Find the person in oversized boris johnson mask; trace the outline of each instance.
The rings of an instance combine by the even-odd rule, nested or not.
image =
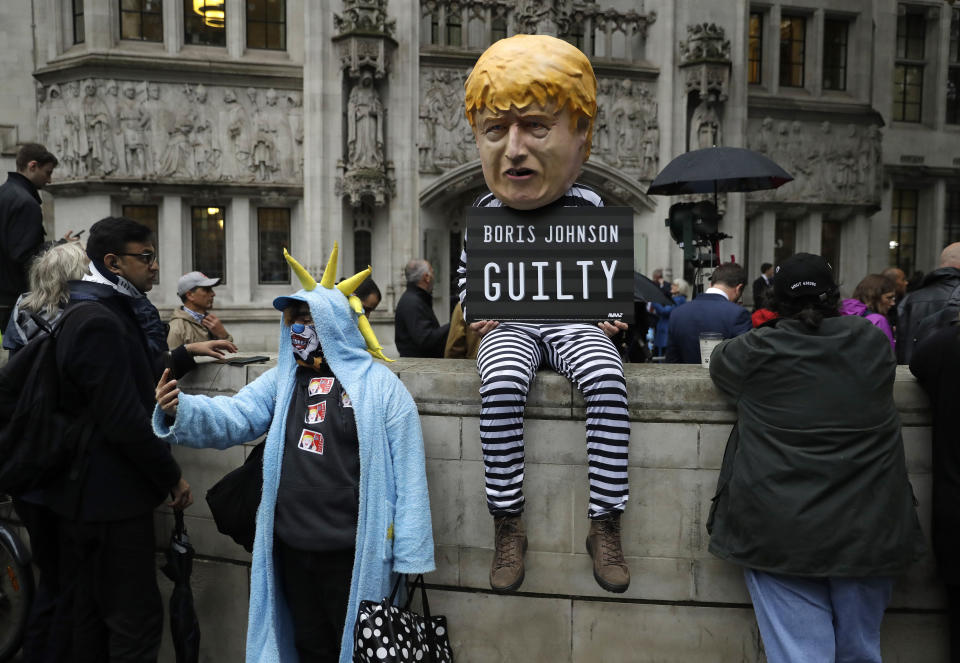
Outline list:
[[[538,324],[481,320],[470,325],[481,337],[477,358],[482,406],[479,431],[485,467],[486,500],[495,525],[495,549],[490,572],[490,586],[499,592],[517,589],[524,580],[524,555],[527,543],[522,515],[524,510],[524,407],[529,387],[539,366],[546,365],[567,377],[583,394],[586,404],[586,437],[589,466],[589,534],[585,545],[593,560],[593,576],[603,589],[619,593],[627,590],[631,577],[621,549],[621,519],[628,497],[628,448],[630,429],[622,361],[610,337],[627,326],[622,322]],[[544,35],[518,35],[496,42],[480,56],[465,84],[466,114],[474,133],[488,190],[473,206],[535,210],[547,207],[603,206],[597,193],[575,182],[589,154],[596,107],[596,78],[586,55],[565,41]],[[461,255],[458,286],[462,306],[467,307],[466,248]]]

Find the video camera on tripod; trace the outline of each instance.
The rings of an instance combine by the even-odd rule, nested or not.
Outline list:
[[[719,223],[722,217],[715,203],[704,200],[696,202],[682,202],[671,205],[665,224],[670,230],[671,237],[684,252],[684,259],[696,268],[709,267],[719,265],[719,241],[732,236],[719,231]]]

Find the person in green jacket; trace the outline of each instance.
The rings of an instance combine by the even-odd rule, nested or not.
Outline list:
[[[800,253],[777,268],[771,307],[780,317],[751,332],[720,343],[710,357],[710,375],[718,389],[737,404],[738,420],[727,446],[707,527],[711,535],[710,552],[743,567],[769,663],[823,661],[880,662],[880,626],[895,578],[923,553],[924,543],[906,470],[899,415],[892,396],[896,365],[885,334],[862,317],[838,314],[839,293],[829,264],[821,256]]]

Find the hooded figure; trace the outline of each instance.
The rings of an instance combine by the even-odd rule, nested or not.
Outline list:
[[[326,362],[352,403],[359,451],[358,510],[353,564],[339,659],[343,663],[350,662],[353,650],[353,625],[361,599],[379,601],[389,592],[393,573],[420,574],[435,569],[422,437],[416,404],[397,377],[387,367],[373,361],[371,355],[384,358],[356,297],[346,297],[369,273],[369,269],[334,286],[337,256],[336,244],[320,285],[292,257],[284,254],[305,287],[300,292],[274,300],[274,307],[285,312],[305,301],[308,305],[322,353],[312,353]],[[246,651],[246,661],[261,663],[298,661],[291,615],[275,565],[275,515],[284,457],[287,420],[294,389],[299,361],[292,342],[290,315],[285,315],[281,323],[278,364],[230,398],[179,394],[172,409],[160,395],[157,400],[176,416],[173,420],[158,406],[153,414],[156,434],[171,443],[222,449],[267,435],[263,461],[263,486],[254,544]]]

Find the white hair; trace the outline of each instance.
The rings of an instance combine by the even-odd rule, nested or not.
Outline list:
[[[416,259],[408,262],[404,270],[405,279],[407,284],[417,284],[430,270],[430,265],[426,260]]]
[[[69,299],[68,281],[80,279],[87,272],[89,261],[84,248],[76,241],[56,245],[35,259],[30,266],[28,276],[31,290],[24,297],[21,303],[22,308],[41,314],[46,310],[47,315],[54,316],[58,310],[64,307]]]

